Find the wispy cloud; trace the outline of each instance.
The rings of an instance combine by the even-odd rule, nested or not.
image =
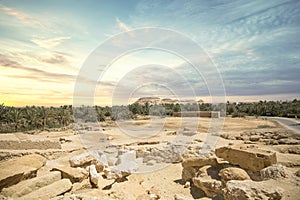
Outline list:
[[[35,68],[28,67],[24,66],[17,62],[9,59],[4,56],[5,55],[0,54],[0,66],[2,66],[8,68],[23,70],[25,72],[30,73],[27,75],[23,75],[25,74],[19,75],[12,75],[9,77],[20,78],[25,78],[34,80],[35,79],[41,81],[52,81],[57,82],[57,81],[61,82],[70,81],[74,81],[76,77],[76,76],[73,75],[56,73],[46,71]]]
[[[4,11],[5,14],[13,17],[17,19],[23,24],[35,26],[39,26],[41,27],[42,25],[38,20],[27,14],[16,10],[15,9],[3,6],[2,7],[1,5],[0,10]]]
[[[118,27],[122,30],[126,31],[130,31],[132,29],[130,27],[123,22],[117,17],[116,18],[116,22]]]
[[[53,55],[51,57],[47,58],[42,58],[41,61],[44,62],[51,64],[66,64],[68,61],[67,57],[61,54],[57,53],[53,53]]]
[[[56,38],[42,39],[37,39],[37,38],[30,40],[34,43],[43,48],[45,48],[50,49],[55,47],[61,44],[66,41],[71,39],[71,37],[54,37]]]

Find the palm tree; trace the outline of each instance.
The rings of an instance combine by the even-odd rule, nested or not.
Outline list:
[[[19,126],[21,123],[23,118],[23,114],[22,111],[17,108],[13,108],[13,107],[9,110],[8,115],[8,121],[12,123],[13,125],[14,123],[14,127],[15,131],[17,131]]]
[[[39,116],[39,118],[41,122],[41,124],[44,130],[47,126],[47,123],[49,119],[52,115],[52,113],[50,109],[51,108],[45,108],[43,105],[41,108],[40,106],[38,110]]]
[[[72,115],[70,109],[64,106],[65,107],[60,106],[62,107],[58,108],[56,115],[60,125],[65,126],[69,124],[72,120]]]
[[[25,118],[27,123],[29,127],[27,128],[32,129],[33,129],[37,128],[38,116],[37,110],[35,106],[29,107],[30,106],[26,106],[24,109],[24,118]]]
[[[0,122],[4,122],[6,118],[5,115],[6,117],[7,112],[7,108],[4,104],[0,104]]]

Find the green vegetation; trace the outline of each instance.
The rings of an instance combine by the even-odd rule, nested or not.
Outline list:
[[[12,107],[1,104],[0,107],[0,132],[10,132],[25,131],[37,129],[55,128],[62,127],[66,126],[73,122],[72,106],[62,106],[57,108],[53,107],[48,108],[44,107],[28,106],[21,108]]]
[[[138,116],[144,116],[151,115],[164,117],[165,116],[172,116],[174,112],[187,111],[217,111],[221,109],[225,109],[225,105],[214,105],[206,103],[196,104],[173,104],[151,105],[148,103],[142,104],[134,103],[127,106],[115,106],[111,107],[91,106],[84,106],[72,108],[72,106],[50,107],[27,106],[22,108],[10,107],[0,103],[0,132],[8,132],[25,131],[37,129],[56,128],[66,126],[75,121],[73,117],[74,115],[76,120],[80,120],[84,122],[93,122],[109,120],[119,120],[134,119]],[[300,116],[300,100],[295,100],[287,102],[273,101],[262,101],[255,103],[233,103],[227,102],[226,107],[226,114],[234,117],[255,116],[270,116],[291,117]]]
[[[295,99],[295,100],[287,102],[275,101],[261,101],[257,103],[231,103],[227,102],[227,115],[232,115],[232,117],[242,117],[247,115],[250,116],[269,116],[290,117],[296,117],[294,116],[300,117],[300,100]]]

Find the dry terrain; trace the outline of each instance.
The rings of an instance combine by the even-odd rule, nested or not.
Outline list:
[[[230,200],[239,199],[299,199],[300,193],[300,135],[289,130],[277,123],[269,120],[249,117],[250,118],[227,118],[217,121],[207,118],[202,118],[198,121],[193,118],[157,118],[118,122],[101,122],[100,126],[92,123],[77,124],[66,129],[7,134],[0,134],[0,181],[1,199],[122,199],[126,200],[137,199],[143,200],[148,199],[184,200],[193,199],[226,199]]]

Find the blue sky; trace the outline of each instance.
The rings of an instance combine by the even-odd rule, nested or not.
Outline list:
[[[24,1],[18,0],[14,1],[2,0],[0,4],[0,46],[1,50],[0,59],[0,100],[8,105],[51,105],[72,104],[73,93],[75,80],[82,65],[91,52],[109,38],[122,32],[147,27],[157,27],[169,29],[182,33],[196,42],[206,52],[216,65],[222,77],[228,101],[281,100],[299,98],[300,94],[299,80],[300,70],[300,1],[275,0],[271,1],[206,1],[202,0],[186,1],[167,0],[123,1],[74,1],[45,0],[41,1],[30,0]],[[113,70],[107,73],[103,80],[111,83],[96,93],[100,104],[109,104],[112,92],[117,84],[124,77],[132,79],[134,76],[125,76],[131,71],[133,65],[160,64],[176,67],[178,71],[190,81],[194,78],[187,65],[182,59],[161,52],[146,51],[133,54],[120,59],[112,66]],[[196,95],[208,101],[209,94],[202,83],[193,85],[197,90]],[[160,75],[168,74],[166,69],[156,70],[152,77],[159,71]],[[182,83],[174,81],[174,86],[180,87]],[[143,73],[138,79],[143,83]],[[152,92],[144,95],[156,95]]]

